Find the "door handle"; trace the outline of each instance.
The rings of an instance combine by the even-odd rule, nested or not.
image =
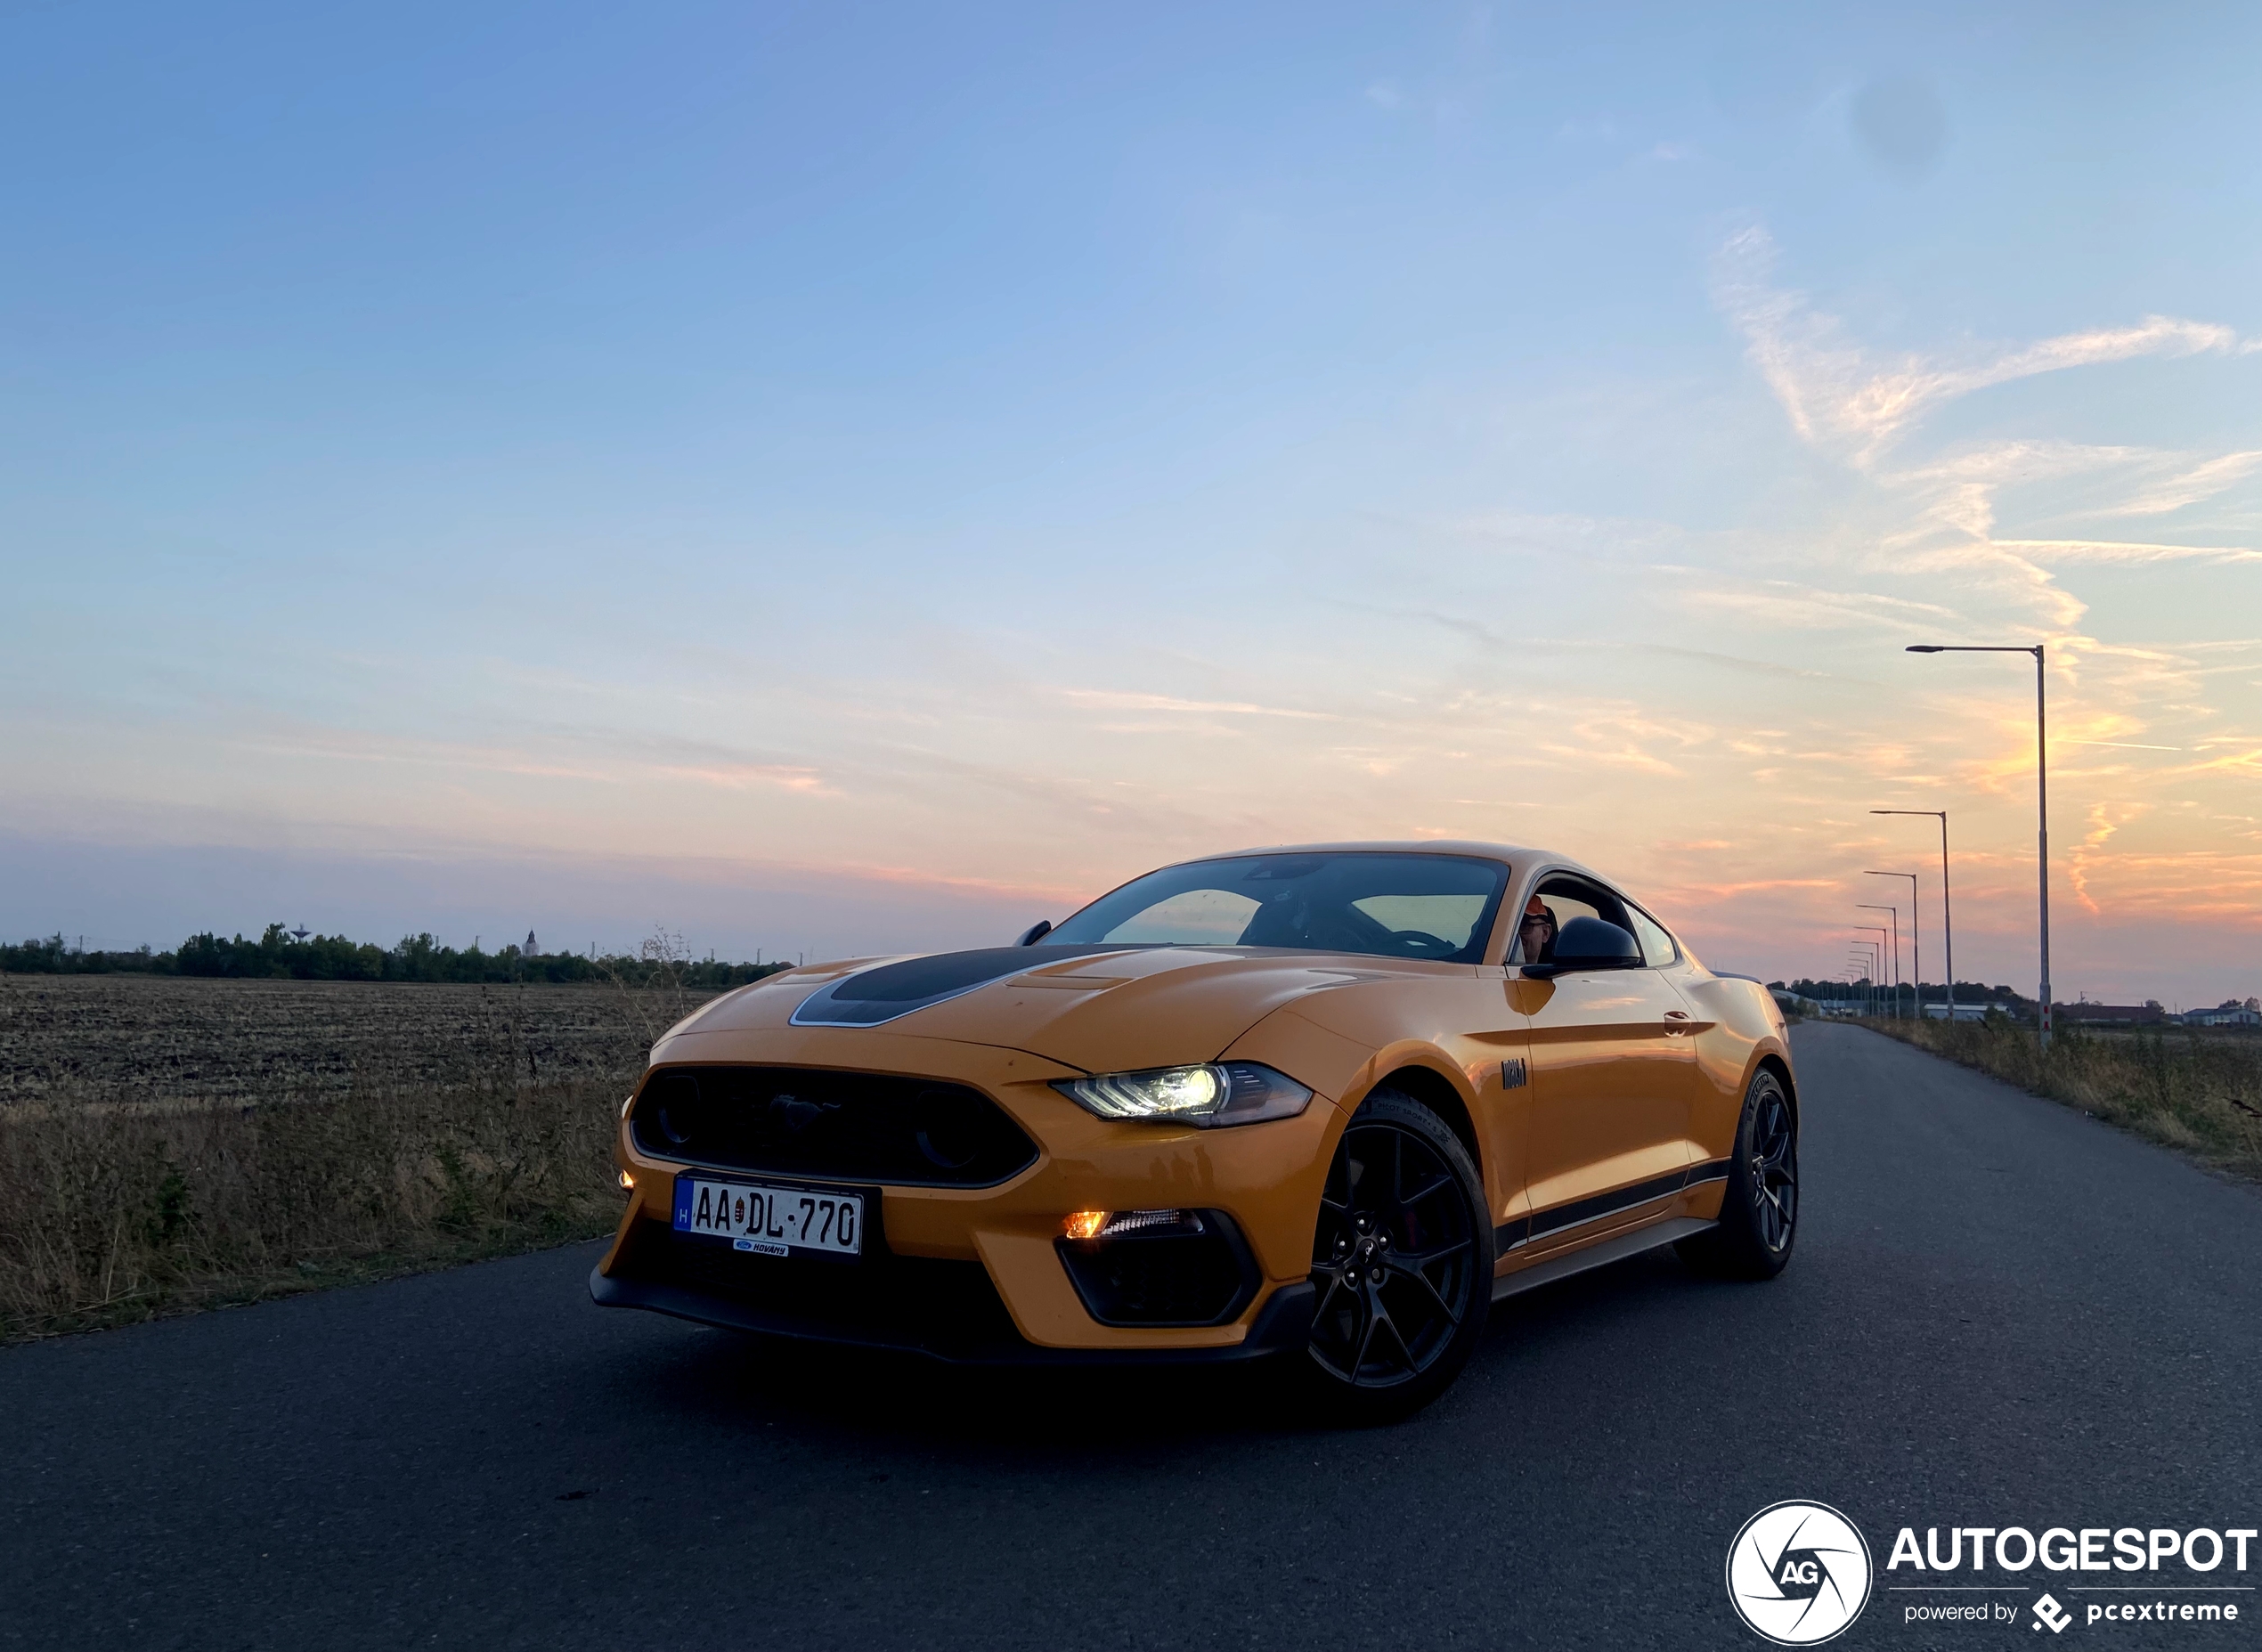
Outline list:
[[[1664,1018],[1670,1023],[1681,1023],[1677,1025],[1668,1025],[1665,1029],[1666,1036],[1685,1036],[1691,1029],[1689,1024],[1692,1019],[1687,1012],[1677,1010],[1664,1011]]]

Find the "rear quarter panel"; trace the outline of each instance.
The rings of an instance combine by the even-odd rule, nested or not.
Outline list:
[[[1722,1159],[1731,1154],[1745,1093],[1761,1062],[1773,1056],[1787,1075],[1793,1072],[1781,1013],[1769,992],[1754,982],[1694,972],[1677,984],[1707,1029],[1696,1038],[1696,1056],[1702,1078],[1690,1134],[1708,1159]],[[1795,1077],[1791,1083],[1795,1105]]]

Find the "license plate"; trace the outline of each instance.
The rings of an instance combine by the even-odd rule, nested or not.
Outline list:
[[[675,1180],[673,1226],[677,1232],[728,1240],[738,1251],[783,1257],[796,1249],[850,1257],[860,1255],[864,1225],[864,1199],[860,1194],[735,1182],[720,1182],[679,1176]]]

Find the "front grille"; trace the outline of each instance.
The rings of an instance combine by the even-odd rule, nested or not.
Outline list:
[[[639,1148],[657,1158],[747,1170],[908,1185],[986,1186],[1005,1181],[1036,1160],[1036,1144],[993,1101],[965,1086],[912,1078],[758,1066],[679,1066],[659,1070],[648,1079],[631,1112],[631,1131]]]
[[[823,1258],[775,1257],[739,1253],[722,1241],[679,1234],[662,1223],[641,1222],[614,1271],[629,1280],[683,1289],[744,1310],[745,1322],[776,1332],[932,1352],[956,1358],[1013,1354],[1028,1347],[981,1263],[901,1256],[874,1246],[853,1264]]]
[[[1232,1219],[1220,1210],[1172,1212],[1170,1218],[1093,1240],[1058,1240],[1055,1247],[1086,1309],[1099,1322],[1119,1326],[1202,1326],[1226,1322],[1245,1306],[1257,1282],[1254,1261]]]

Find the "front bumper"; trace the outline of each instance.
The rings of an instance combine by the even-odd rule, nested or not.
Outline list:
[[[994,1187],[879,1186],[880,1210],[866,1257],[857,1264],[743,1256],[707,1241],[678,1241],[670,1223],[677,1173],[762,1180],[759,1168],[689,1165],[648,1155],[623,1120],[615,1155],[636,1185],[613,1249],[590,1276],[591,1297],[602,1306],[641,1307],[712,1324],[795,1338],[915,1352],[948,1361],[983,1363],[1174,1363],[1244,1358],[1304,1343],[1314,1301],[1307,1280],[1317,1200],[1343,1118],[1323,1096],[1296,1119],[1216,1130],[1098,1120],[1049,1086],[1077,1071],[1016,1050],[851,1029],[822,1029],[734,1036],[729,1047],[682,1052],[679,1060],[907,1076],[972,1086],[1008,1113],[1038,1148],[1034,1162]],[[1247,1248],[1250,1285],[1239,1313],[1224,1324],[1167,1325],[1103,1324],[1080,1294],[1057,1248],[1064,1217],[1077,1209],[1136,1210],[1169,1208],[1224,1211]],[[797,1184],[824,1180],[801,1170],[783,1178]]]
[[[826,1304],[811,1303],[796,1292],[785,1303],[767,1292],[737,1293],[705,1282],[591,1270],[590,1296],[599,1306],[647,1309],[702,1323],[809,1341],[914,1353],[950,1363],[984,1365],[1188,1364],[1237,1361],[1302,1348],[1308,1339],[1316,1293],[1308,1281],[1279,1286],[1260,1302],[1236,1341],[1189,1347],[1064,1347],[1038,1346],[1021,1335],[979,1263],[937,1265],[951,1274],[921,1273],[884,1292]]]

